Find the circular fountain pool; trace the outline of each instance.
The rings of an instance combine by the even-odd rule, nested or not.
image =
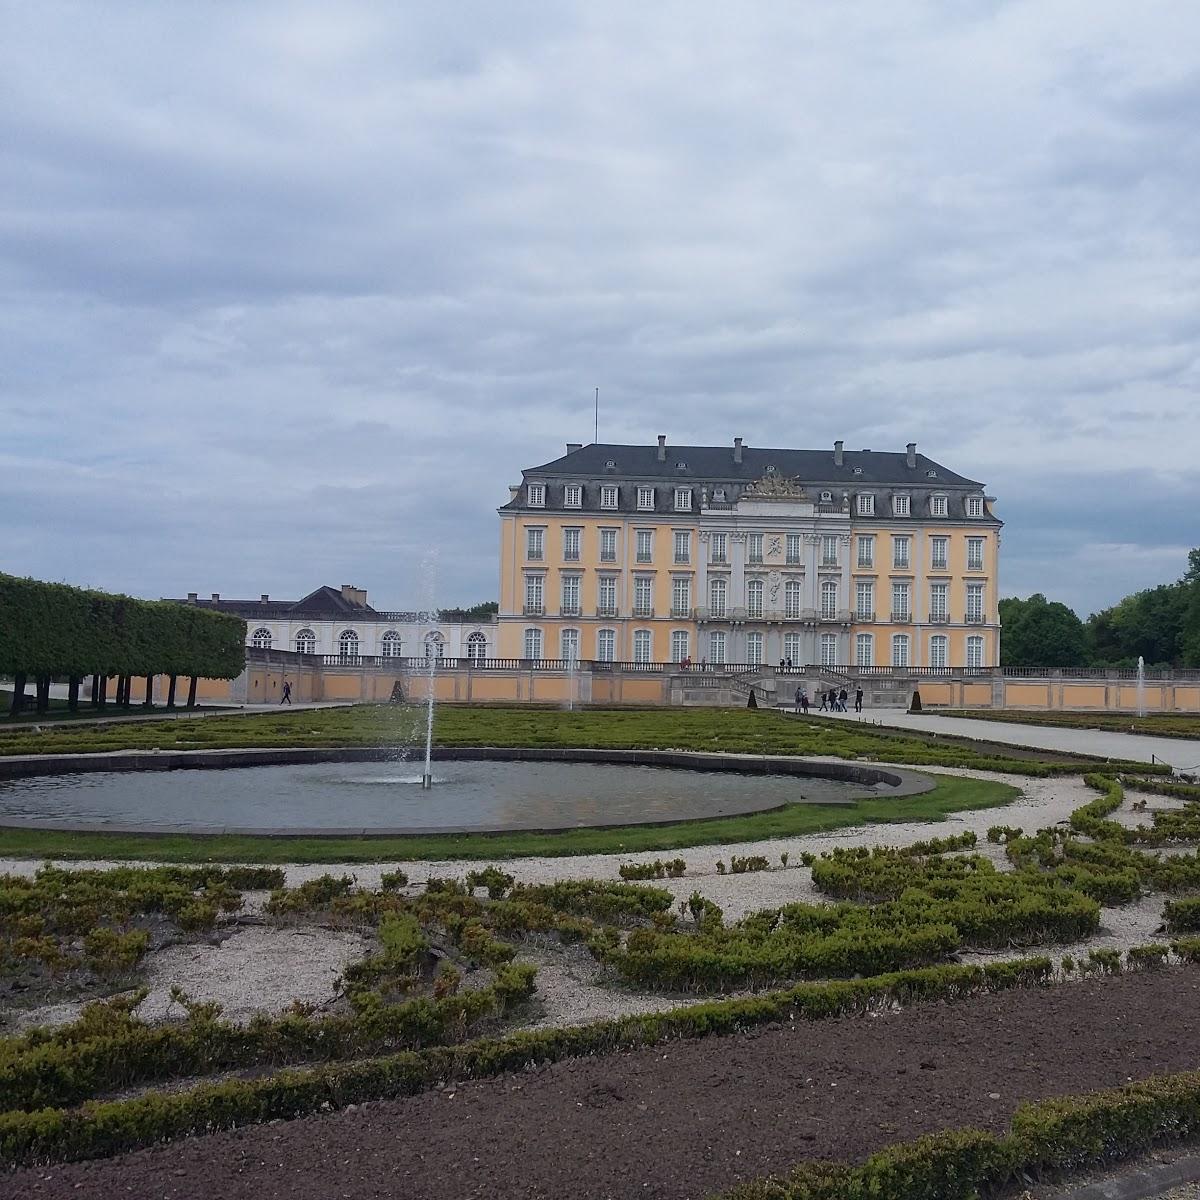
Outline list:
[[[432,789],[421,789],[421,767],[412,763],[346,761],[193,769],[70,772],[0,780],[0,825],[102,831],[288,834],[397,834],[565,829],[611,825],[667,823],[765,811],[791,803],[847,804],[862,796],[920,791],[922,786],[896,787],[896,777],[838,779],[759,768],[754,773],[576,761],[434,761]]]

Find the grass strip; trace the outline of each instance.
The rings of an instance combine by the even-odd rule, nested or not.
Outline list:
[[[1004,806],[1019,796],[1018,788],[996,782],[934,774],[937,785],[930,793],[908,797],[859,799],[854,806],[795,804],[770,812],[658,826],[617,826],[546,833],[454,834],[384,838],[338,837],[264,837],[229,835],[137,835],[22,829],[0,829],[0,856],[9,858],[94,859],[172,863],[363,863],[433,860],[494,860],[533,856],[550,857],[656,851],[794,837],[842,828],[879,823],[940,821],[950,813]]]
[[[370,1060],[281,1072],[268,1077],[203,1084],[184,1092],[147,1094],[133,1099],[0,1114],[0,1163],[20,1165],[106,1156],[154,1144],[165,1139],[339,1108],[353,1103],[411,1095],[450,1081],[493,1076],[574,1057],[653,1045],[676,1039],[732,1034],[774,1022],[834,1017],[863,1011],[874,1005],[936,999],[953,1000],[983,993],[1044,984],[1054,975],[1051,959],[1041,957],[983,966],[945,966],[849,981],[801,985],[748,998],[712,1002],[655,1013],[600,1021],[579,1027],[519,1032],[504,1037],[401,1053]]]

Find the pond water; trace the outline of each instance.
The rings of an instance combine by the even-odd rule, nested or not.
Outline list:
[[[408,763],[327,763],[278,766],[72,774],[0,780],[0,822],[51,828],[219,832],[378,831],[421,832],[528,830],[661,822],[750,813],[789,803],[842,803],[891,790],[820,778],[561,762],[435,761],[433,788],[420,788],[420,768]]]

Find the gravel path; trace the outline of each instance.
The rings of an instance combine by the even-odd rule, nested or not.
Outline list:
[[[1025,989],[948,1004],[921,1004],[883,1014],[772,1027],[747,1035],[682,1041],[630,1052],[567,1060],[539,1071],[482,1080],[332,1114],[224,1132],[105,1160],[19,1171],[0,1178],[0,1196],[41,1200],[85,1196],[164,1200],[327,1200],[535,1198],[693,1200],[812,1158],[857,1161],[886,1145],[945,1128],[1004,1129],[1019,1101],[1117,1086],[1131,1079],[1196,1068],[1200,1014],[1200,968],[1181,968],[1044,989]]]

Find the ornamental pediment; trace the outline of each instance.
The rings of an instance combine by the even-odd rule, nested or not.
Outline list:
[[[803,485],[798,476],[786,476],[769,467],[762,476],[748,485],[742,492],[742,496],[749,499],[788,500],[804,500],[808,499]]]

